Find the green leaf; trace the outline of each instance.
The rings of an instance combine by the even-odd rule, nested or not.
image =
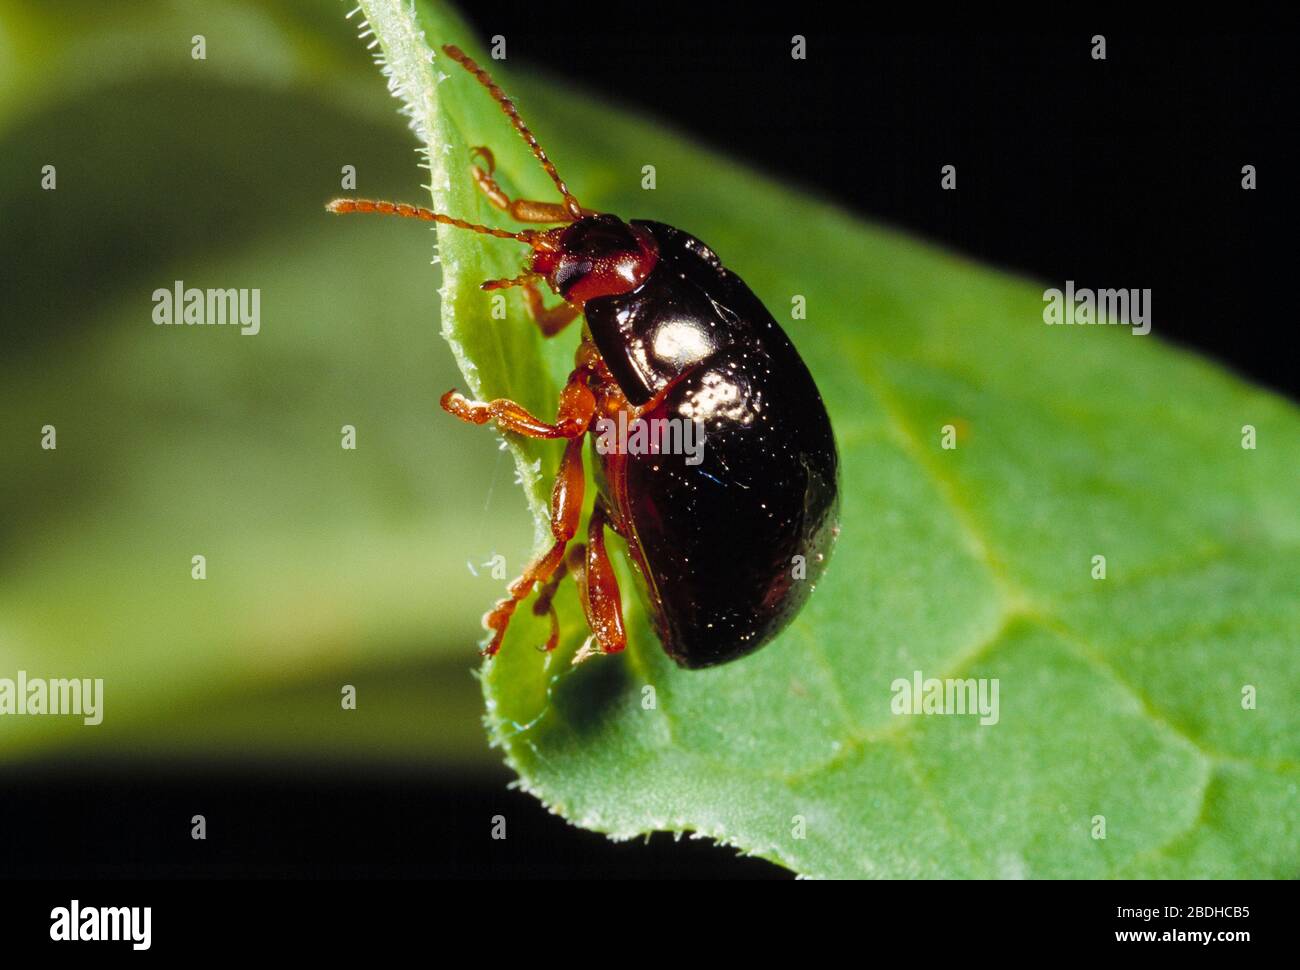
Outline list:
[[[629,594],[630,650],[574,668],[569,661],[586,632],[571,589],[558,602],[567,639],[553,656],[537,654],[545,629],[524,609],[483,678],[490,734],[529,791],[574,823],[624,839],[655,830],[698,833],[813,876],[1293,876],[1300,867],[1300,711],[1297,707],[1300,564],[1299,419],[1294,407],[1198,358],[1122,327],[1045,327],[1041,285],[993,271],[845,214],[696,147],[655,125],[544,82],[500,77],[586,206],[676,224],[706,240],[767,302],[800,348],[824,394],[843,460],[842,535],[824,583],[790,630],[752,657],[714,670],[683,672],[669,663]],[[550,187],[483,90],[428,47],[468,37],[442,7],[363,2],[395,80],[429,142],[435,207],[474,219],[492,218],[466,176],[470,146],[491,145],[509,191],[549,199]],[[544,348],[516,302],[507,321],[491,321],[477,282],[515,270],[518,247],[443,228],[438,234],[445,271],[444,327],[475,395],[508,396],[550,414],[571,335]],[[893,684],[920,671],[925,678],[984,678],[999,683],[999,719],[892,714]],[[545,528],[545,493],[560,447],[511,440],[540,533]],[[643,164],[656,165],[658,191],[638,188]],[[807,298],[808,320],[787,319],[794,294]],[[1256,428],[1258,448],[1242,448],[1244,425]],[[1106,578],[1093,579],[1094,555],[1106,557]],[[940,447],[950,424],[958,447]]]

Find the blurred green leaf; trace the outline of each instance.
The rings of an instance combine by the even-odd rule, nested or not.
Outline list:
[[[0,111],[0,203],[4,211],[0,394],[0,676],[85,676],[105,679],[105,723],[93,729],[66,718],[0,718],[0,758],[10,762],[67,752],[260,758],[492,764],[478,724],[478,689],[472,675],[479,603],[500,587],[481,565],[499,552],[515,567],[527,551],[527,514],[494,441],[445,418],[436,399],[457,378],[436,331],[432,236],[420,228],[337,220],[322,208],[340,189],[342,165],[356,166],[360,187],[380,195],[410,195],[418,184],[408,134],[393,102],[373,96],[374,67],[341,5],[164,4],[156,22],[142,5],[85,4],[85,21],[39,8],[0,7],[0,35],[22,55],[2,63],[11,97]],[[188,286],[260,288],[262,327],[255,337],[231,328],[156,327],[152,292],[179,279]],[[40,72],[77,63],[77,83],[40,90]],[[122,39],[139,59],[92,57],[105,36]],[[357,711],[341,713],[341,685],[357,687]],[[207,35],[208,60],[188,56],[193,33]],[[41,450],[41,427],[57,427],[57,451]],[[194,554],[207,556],[207,580],[189,577]],[[357,427],[357,450],[340,448],[342,425]],[[57,190],[40,189],[44,164],[57,167]]]
[[[789,632],[754,656],[718,669],[687,673],[670,664],[634,606],[628,654],[569,668],[585,629],[571,590],[558,603],[567,642],[550,658],[536,653],[545,632],[525,610],[484,678],[490,732],[527,789],[573,822],[623,839],[654,830],[694,831],[814,876],[1293,876],[1300,866],[1296,632],[1300,627],[1300,504],[1295,473],[1300,430],[1295,408],[1185,353],[1117,327],[1046,328],[1041,288],[846,217],[834,208],[749,173],[651,124],[540,82],[507,85],[567,179],[588,206],[677,224],[706,240],[781,316],[817,378],[836,426],[843,459],[843,534],[825,582]],[[434,207],[470,218],[492,219],[463,172],[471,145],[491,144],[511,192],[546,198],[550,188],[484,92],[431,48],[466,37],[445,7],[370,0],[362,4],[430,152]],[[517,271],[518,247],[443,228],[444,327],[475,395],[511,397],[551,414],[569,341],[545,348],[516,305],[508,322],[490,322],[479,281]],[[918,670],[928,677],[998,678],[1001,720],[891,715],[891,683]],[[512,440],[539,531],[545,529],[545,493],[560,447]],[[806,296],[809,319],[785,321],[793,294]],[[638,189],[641,165],[656,165],[659,191]],[[1259,450],[1241,448],[1245,424],[1258,429]],[[939,447],[944,425],[957,428],[958,448]],[[1092,579],[1092,556],[1107,556],[1107,578]],[[1243,709],[1244,686],[1258,689],[1258,709]],[[1106,817],[1106,839],[1093,838],[1096,816]]]

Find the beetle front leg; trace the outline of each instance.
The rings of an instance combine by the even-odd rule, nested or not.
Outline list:
[[[485,146],[478,146],[471,151],[471,158],[482,158],[484,164],[471,163],[471,175],[476,185],[494,206],[507,213],[516,221],[528,223],[562,223],[574,221],[574,217],[565,205],[534,200],[519,199],[511,200],[494,179],[495,159],[491,150]],[[595,214],[588,210],[582,209],[584,215]]]
[[[543,337],[551,337],[563,330],[566,326],[580,315],[580,308],[566,301],[549,308],[544,305],[541,292],[533,279],[522,284],[526,304],[530,315],[541,331]]]
[[[620,591],[604,541],[604,531],[609,522],[607,512],[602,502],[597,500],[589,524],[585,554],[580,556],[570,555],[570,571],[574,572],[579,584],[580,596],[590,629],[598,646],[598,650],[591,649],[589,640],[574,656],[573,664],[581,663],[597,653],[608,654],[618,653],[626,649],[627,641],[623,620]]]
[[[483,624],[493,635],[484,652],[485,656],[494,656],[499,649],[510,621],[519,603],[527,597],[538,582],[546,587],[556,572],[563,566],[566,546],[576,533],[580,517],[585,485],[582,456],[584,438],[580,436],[568,440],[551,496],[551,527],[554,543],[548,551],[529,565],[520,577],[510,584],[507,597],[502,599],[484,616]],[[558,642],[557,627],[553,621],[551,637],[547,640],[547,650],[553,649]],[[549,611],[550,605],[548,597],[544,607]]]
[[[542,294],[536,283],[536,275],[530,272],[526,272],[517,277],[490,280],[481,284],[481,289],[490,290],[519,287],[524,291],[525,302],[530,317],[539,328],[543,337],[549,338],[561,332],[566,326],[580,315],[581,309],[576,305],[565,301],[549,308],[544,305]]]

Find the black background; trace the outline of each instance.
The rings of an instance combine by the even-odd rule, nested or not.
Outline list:
[[[1297,158],[1291,135],[1298,113],[1294,37],[1278,33],[1227,36],[1128,32],[1112,22],[1059,33],[898,33],[843,19],[820,22],[802,13],[777,21],[682,20],[638,4],[593,15],[492,3],[469,13],[482,38],[504,34],[510,61],[537,67],[620,101],[869,219],[884,221],[1052,285],[1152,288],[1154,333],[1212,355],[1254,380],[1294,393],[1296,360],[1291,337],[1295,247],[1282,222],[1296,213]],[[687,839],[613,844],[550,816],[529,796],[507,790],[505,770],[452,787],[417,768],[407,775],[302,771],[291,778],[237,767],[215,773],[164,765],[142,777],[138,766],[101,765],[89,776],[8,775],[6,789],[24,794],[0,808],[0,871],[64,875],[130,874],[781,875],[777,868]],[[206,844],[155,823],[201,810],[212,828]],[[509,818],[510,838],[493,842],[487,820],[501,812]],[[940,191],[940,165],[957,165],[958,191]],[[1242,165],[1256,165],[1259,188],[1249,193],[1240,187]],[[790,37],[806,35],[808,60],[790,59]],[[87,827],[81,800],[88,787],[96,792],[96,815]],[[1107,60],[1089,57],[1094,32],[1107,36]],[[798,246],[797,238],[773,238],[773,247]]]

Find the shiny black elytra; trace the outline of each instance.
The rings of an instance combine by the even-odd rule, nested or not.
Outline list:
[[[560,642],[553,596],[566,573],[574,575],[592,635],[575,656],[575,663],[598,653],[617,653],[626,647],[620,592],[605,545],[606,526],[624,539],[643,585],[650,614],[665,651],[683,668],[709,667],[744,656],[774,637],[798,612],[824,569],[838,528],[838,457],[828,415],[811,375],[787,336],[753,292],[702,241],[667,225],[597,213],[581,207],[510,101],[482,68],[450,44],[442,49],[487,87],[553,180],[563,200],[559,204],[509,198],[493,178],[494,158],[487,148],[476,149],[471,174],[488,201],[520,222],[560,224],[545,230],[503,231],[407,204],[340,199],[327,206],[333,212],[378,212],[422,219],[528,244],[532,253],[520,276],[483,283],[486,290],[520,286],[533,319],[548,338],[582,315],[584,332],[553,423],[540,420],[512,400],[471,401],[453,389],[441,398],[443,408],[460,419],[531,437],[567,441],[551,497],[552,546],[531,563],[483,620],[491,635],[484,652],[495,655],[517,606],[540,586],[533,610],[552,619],[547,651]],[[625,427],[663,428],[662,419],[698,423],[705,434],[698,464],[662,449],[593,448],[598,488],[584,544],[575,542],[584,499],[583,443],[621,421]],[[546,308],[537,282],[544,281],[563,302]]]

